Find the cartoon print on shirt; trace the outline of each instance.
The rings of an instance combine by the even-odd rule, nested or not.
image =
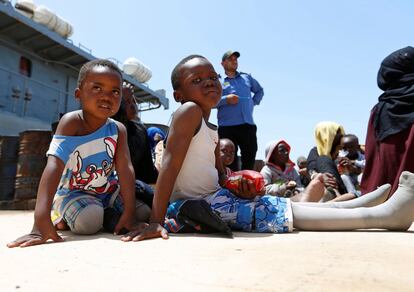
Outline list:
[[[85,171],[86,172],[82,173],[83,160],[78,150],[73,154],[76,156],[77,164],[73,169],[69,184],[71,190],[83,190],[92,192],[98,194],[111,193],[116,190],[117,184],[117,180],[109,181],[108,176],[111,172],[113,165],[113,160],[115,155],[116,145],[116,141],[110,137],[105,137],[104,142],[106,147],[106,151],[109,157],[110,157],[110,161],[104,159],[101,163],[101,167],[97,167],[93,162],[85,167]]]

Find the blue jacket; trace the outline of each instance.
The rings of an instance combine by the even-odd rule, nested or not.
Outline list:
[[[260,104],[264,94],[263,89],[257,80],[256,80],[249,74],[241,72],[238,72],[234,78],[225,77],[222,83],[223,91],[223,95],[217,106],[217,118],[219,126],[229,126],[247,124],[254,125],[253,116],[253,110],[254,106]],[[239,102],[236,104],[227,104],[226,97],[229,94],[235,94],[239,96]]]

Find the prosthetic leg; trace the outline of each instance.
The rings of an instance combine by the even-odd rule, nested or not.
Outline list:
[[[310,207],[329,208],[351,208],[366,207],[370,207],[378,205],[386,201],[387,198],[391,189],[391,184],[385,184],[377,188],[378,189],[374,191],[366,194],[354,199],[346,201],[332,202],[321,203],[305,202],[295,203],[298,205]]]
[[[301,230],[307,230],[320,231],[329,230],[334,231],[375,228],[393,230],[407,230],[411,225],[414,219],[414,174],[407,171],[403,171],[400,177],[398,189],[387,201],[379,205],[372,207],[356,207],[344,208],[332,206],[331,207],[309,206],[304,203],[296,203],[292,202],[293,222],[294,227]],[[364,202],[358,201],[362,204],[372,204],[369,202]],[[336,202],[341,205],[349,202]],[[382,186],[377,191],[381,188],[386,186]]]

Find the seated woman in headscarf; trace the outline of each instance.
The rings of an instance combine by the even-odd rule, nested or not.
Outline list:
[[[150,142],[148,141],[147,132],[145,125],[141,123],[137,115],[138,109],[131,88],[124,84],[122,92],[123,97],[121,101],[121,105],[119,111],[112,117],[124,124],[127,130],[128,147],[130,151],[131,160],[135,174],[135,184],[136,198],[142,201],[151,208],[153,199],[153,189],[147,184],[155,184],[158,177],[158,172],[153,163],[150,146]]]
[[[385,92],[379,96],[378,103],[373,107],[368,124],[365,148],[366,161],[365,168],[361,183],[361,191],[364,194],[376,189],[380,184],[390,183],[392,186],[390,194],[394,193],[398,186],[399,178],[403,170],[414,172],[414,128],[413,124],[414,120],[414,48],[409,46],[392,53],[383,60],[378,73],[377,81],[379,88]]]
[[[310,150],[307,160],[308,164],[307,166],[308,172],[312,179],[319,173],[323,174],[323,178],[324,184],[328,191],[335,197],[341,194],[348,193],[339,173],[337,167],[335,160],[337,158],[340,147],[341,138],[345,133],[344,128],[340,125],[334,122],[321,122],[316,125],[315,132],[315,138],[316,146]],[[349,197],[342,197],[348,199],[355,198],[352,195]]]

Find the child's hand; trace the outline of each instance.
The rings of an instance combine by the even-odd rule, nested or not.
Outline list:
[[[330,173],[326,173],[328,172],[324,173],[323,174],[321,178],[323,183],[325,187],[337,188],[337,183],[335,177]]]
[[[247,179],[243,177],[242,179],[241,177],[241,181],[239,189],[232,190],[234,194],[241,198],[246,199],[253,199],[257,196],[261,196],[265,194],[265,189],[263,186],[261,190],[257,191],[255,183],[251,180]]]
[[[53,223],[50,223],[51,227],[47,229],[49,230],[43,230],[43,232],[42,233],[36,229],[32,230],[33,231],[29,234],[22,236],[11,242],[7,244],[7,247],[11,248],[18,247],[26,247],[43,244],[44,243],[48,240],[50,239],[54,241],[55,242],[60,242],[64,241],[57,233],[55,229],[52,224]]]
[[[343,157],[339,159],[339,166],[346,168],[346,167],[350,167],[352,163],[350,159],[346,157]]]
[[[355,165],[355,161],[348,159],[350,158],[344,157],[339,162],[339,166],[345,168],[346,168],[347,171],[354,174],[359,174],[361,173],[361,169]]]
[[[128,233],[120,239],[123,241],[139,241],[147,239],[162,237],[164,239],[168,239],[168,233],[166,229],[162,227],[159,223],[152,223],[148,225],[147,225],[145,229],[143,231],[141,230],[135,230]]]
[[[134,222],[134,218],[131,217],[133,216],[129,216],[125,211],[121,216],[117,224],[114,229],[114,234],[116,235],[125,233],[127,231],[124,231],[125,229],[129,231],[134,230],[135,228]]]
[[[289,181],[288,183],[287,181],[286,188],[293,191],[296,187],[297,185],[295,181]]]
[[[149,224],[144,222],[140,222],[129,229],[129,232],[128,232],[121,237],[121,240],[124,241],[129,241],[133,239],[133,237],[135,237],[144,231],[149,225]]]

